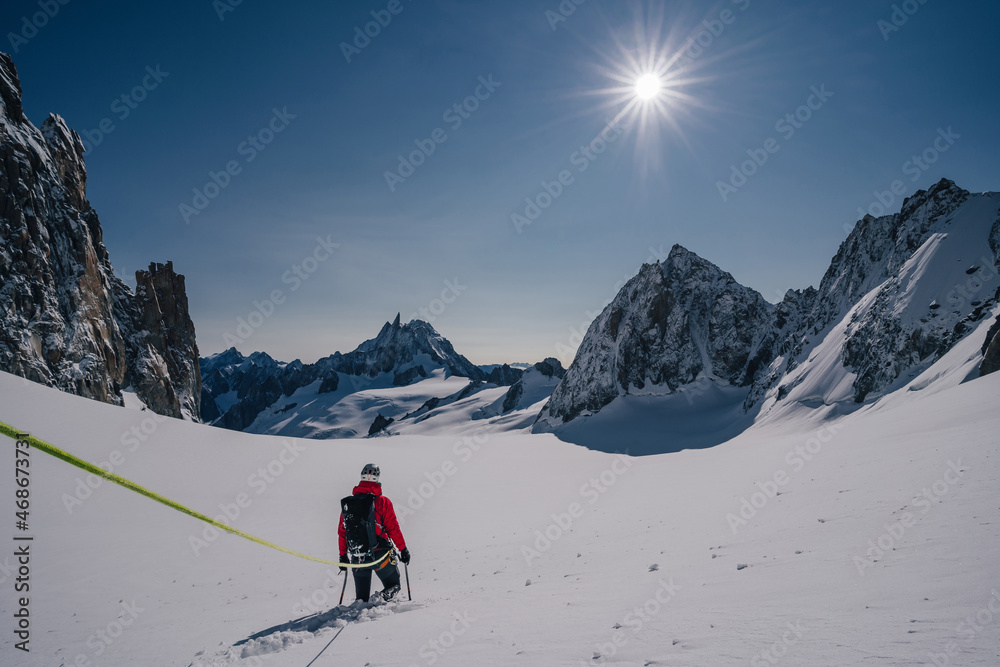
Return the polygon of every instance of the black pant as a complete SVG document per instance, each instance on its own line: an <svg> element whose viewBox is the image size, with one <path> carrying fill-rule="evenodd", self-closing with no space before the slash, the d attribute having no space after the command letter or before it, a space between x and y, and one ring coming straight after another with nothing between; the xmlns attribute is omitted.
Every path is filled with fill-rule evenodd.
<svg viewBox="0 0 1000 667"><path fill-rule="evenodd" d="M370 595L372 572L376 573L385 590L400 584L400 573L391 555L385 560L372 568L353 569L356 592L356 598L365 602L369 600ZM376 559L381 557L386 552L376 552Z"/></svg>

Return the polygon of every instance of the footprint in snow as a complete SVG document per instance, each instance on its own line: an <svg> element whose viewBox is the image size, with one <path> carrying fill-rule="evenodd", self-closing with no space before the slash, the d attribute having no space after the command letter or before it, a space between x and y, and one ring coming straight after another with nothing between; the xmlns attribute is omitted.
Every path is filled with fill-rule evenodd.
<svg viewBox="0 0 1000 667"><path fill-rule="evenodd" d="M356 601L349 605L339 606L324 612L310 615L281 624L256 633L219 652L211 664L234 662L238 660L280 652L291 646L301 644L321 636L327 636L334 630L340 631L350 624L374 621L399 612L409 611L420 607L420 605L405 601L384 602L379 598L368 602Z"/></svg>

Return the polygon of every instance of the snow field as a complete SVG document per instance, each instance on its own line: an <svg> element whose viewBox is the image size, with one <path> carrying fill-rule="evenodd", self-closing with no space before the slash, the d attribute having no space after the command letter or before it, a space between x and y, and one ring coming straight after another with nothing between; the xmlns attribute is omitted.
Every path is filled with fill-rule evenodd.
<svg viewBox="0 0 1000 667"><path fill-rule="evenodd" d="M32 462L32 654L15 653L8 633L0 650L18 665L306 665L347 624L314 664L423 665L719 665L936 664L997 664L1000 616L985 623L1000 575L997 488L1000 377L993 376L942 389L904 392L895 402L824 423L811 411L772 426L757 426L719 447L638 458L587 450L547 436L521 432L310 441L238 433L166 419L127 453L115 472L202 512L226 517L242 530L311 555L336 557L337 504L369 460L381 464L385 492L396 503L413 557L410 570L414 601L346 610L315 631L279 631L235 647L250 636L336 604L343 579L329 567L294 558L227 534L211 537L197 521L105 481L70 514L62 497L75 491L81 471L37 452ZM149 414L96 403L0 374L4 420L91 461L108 461ZM739 516L744 500L761 506L734 531L729 516ZM0 474L0 498L12 497L12 474ZM12 595L0 595L0 615L10 618ZM414 492L424 503L410 508Z"/></svg>

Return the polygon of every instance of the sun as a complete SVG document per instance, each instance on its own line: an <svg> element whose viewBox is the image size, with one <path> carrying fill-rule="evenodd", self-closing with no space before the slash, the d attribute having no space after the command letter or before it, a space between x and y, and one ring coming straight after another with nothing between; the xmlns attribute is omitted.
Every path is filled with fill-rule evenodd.
<svg viewBox="0 0 1000 667"><path fill-rule="evenodd" d="M652 73L648 73L639 77L635 82L635 94L641 101L648 102L658 97L663 87L663 83L659 75Z"/></svg>
<svg viewBox="0 0 1000 667"><path fill-rule="evenodd" d="M610 39L592 43L591 47L597 57L591 63L597 82L581 94L596 97L598 102L587 111L604 115L606 129L619 129L634 136L634 156L644 176L662 167L668 142L678 141L691 149L686 130L689 124L703 122L699 110L715 111L716 107L711 102L711 84L720 78L716 65L728 54L719 50L712 58L699 57L704 50L704 22L673 9L670 18L660 3L651 0L648 7L640 0L633 8L633 20L608 25Z"/></svg>

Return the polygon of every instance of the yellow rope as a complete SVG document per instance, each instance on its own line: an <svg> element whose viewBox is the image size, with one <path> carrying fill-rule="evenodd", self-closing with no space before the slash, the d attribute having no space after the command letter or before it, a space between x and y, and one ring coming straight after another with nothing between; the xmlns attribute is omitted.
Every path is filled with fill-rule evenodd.
<svg viewBox="0 0 1000 667"><path fill-rule="evenodd" d="M81 469L119 485L222 530L284 553L315 562L347 568L357 569L371 567L379 564L391 555L391 550L377 560L369 563L353 564L318 558L297 552L249 534L224 523L215 520L113 473L107 471L46 442L22 432L0 421L0 433L16 440L28 442L31 447L53 456Z"/></svg>

